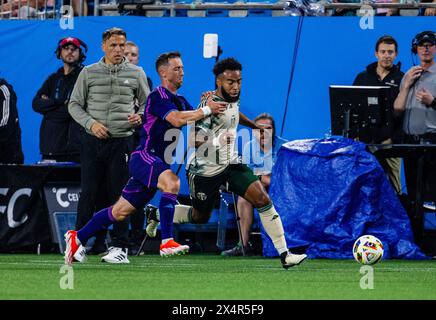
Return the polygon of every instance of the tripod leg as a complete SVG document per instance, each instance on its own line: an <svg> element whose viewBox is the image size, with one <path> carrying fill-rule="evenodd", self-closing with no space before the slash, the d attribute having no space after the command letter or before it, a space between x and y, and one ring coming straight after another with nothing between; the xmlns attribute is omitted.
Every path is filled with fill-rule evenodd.
<svg viewBox="0 0 436 320"><path fill-rule="evenodd" d="M240 222L240 217L238 211L236 199L235 195L232 191L233 203L234 201L234 207L236 218L237 226L239 234L239 237L241 244L243 256L245 256L245 250L243 240L241 227Z"/></svg>
<svg viewBox="0 0 436 320"><path fill-rule="evenodd" d="M142 251L146 241L148 237L148 235L146 234L143 240L137 253L136 256L139 256Z"/></svg>

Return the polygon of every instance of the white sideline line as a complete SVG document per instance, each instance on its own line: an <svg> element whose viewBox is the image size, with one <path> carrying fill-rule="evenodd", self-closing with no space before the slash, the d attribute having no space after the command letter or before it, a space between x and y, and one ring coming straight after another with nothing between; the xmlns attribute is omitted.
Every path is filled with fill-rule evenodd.
<svg viewBox="0 0 436 320"><path fill-rule="evenodd" d="M142 269L159 267L160 268L170 268L179 267L181 268L203 266L203 264L174 264L149 263L145 264L135 265L129 264L125 265L125 269ZM40 266L47 267L60 267L64 265L63 261L55 262L57 261L40 261L32 262L26 261L28 262L0 262L0 265L12 265L31 266L36 267ZM103 269L121 265L123 264L102 263L91 263L87 262L83 263L76 263L72 265L80 268L101 268ZM256 269L267 270L273 270L282 269L281 264L277 264L269 266L252 266L246 267L242 270L252 270Z"/></svg>
<svg viewBox="0 0 436 320"><path fill-rule="evenodd" d="M169 259L162 258L163 263L159 262L149 262L145 261L144 263L139 264L127 264L130 266L141 266L139 267L156 266L162 267L171 266L169 267L175 266L179 267L192 266L204 266L204 264L196 263L176 263L164 264ZM59 262L51 260L27 260L26 263L35 263L37 264L44 263L56 265L60 263L63 264L63 260ZM74 265L88 265L99 266L104 264L107 265L117 265L115 264L106 263L98 262L100 263L88 262L83 263L74 263ZM250 269L255 268L270 268L269 266L257 265L251 265L244 268ZM281 266L279 262L271 264L274 269L277 265ZM235 267L240 267L239 265Z"/></svg>
<svg viewBox="0 0 436 320"><path fill-rule="evenodd" d="M170 268L179 267L194 267L201 266L201 264L169 264L151 263L149 264L145 264L137 265L127 264L125 268L134 268L143 269L149 267L166 267ZM37 261L39 262L0 262L0 265L18 265L41 266L60 266L64 265L63 261L55 262L50 261L44 262ZM103 268L107 268L123 264L98 263L97 264L93 263L89 263L77 263L72 265L82 268L92 267ZM276 265L271 267L267 266L252 266L244 268L244 270L257 269L270 270L274 270L282 266Z"/></svg>
<svg viewBox="0 0 436 320"><path fill-rule="evenodd" d="M63 264L63 260L58 261L48 260L28 260L24 262L27 263L33 263L40 264L38 263L57 264ZM163 263L147 262L143 263L137 264L127 264L125 265L134 266L148 266L152 265L161 266L165 266L165 264ZM75 263L72 265L118 265L116 264L107 263L99 262L98 263L92 262L86 262L84 263ZM171 264L171 266L200 266L203 264L191 263L185 263L187 264L182 263L178 263L176 264ZM121 265L123 264L118 264Z"/></svg>
<svg viewBox="0 0 436 320"><path fill-rule="evenodd" d="M203 264L192 263L173 263L169 264L153 262L148 263L138 264L127 264L127 268L139 268L141 269L149 267L190 267L203 266ZM44 266L61 266L64 264L62 260L58 261L48 260L28 260L24 262L0 262L0 265L21 265ZM391 271L398 272L414 272L419 271L432 272L436 272L436 267L427 267L423 268L417 267L406 268L402 267L400 268L390 267L374 266L375 272ZM306 272L317 271L330 272L358 272L358 264L355 269L333 268L329 267L323 268L312 268L307 264L310 267L305 269L297 268L291 270ZM107 268L118 264L100 263L91 263L88 262L84 263L79 263L73 264L79 267L92 267ZM274 263L269 266L259 266L253 265L244 267L244 270L257 269L275 270L282 267L278 263ZM239 268L241 266L235 266L235 268Z"/></svg>

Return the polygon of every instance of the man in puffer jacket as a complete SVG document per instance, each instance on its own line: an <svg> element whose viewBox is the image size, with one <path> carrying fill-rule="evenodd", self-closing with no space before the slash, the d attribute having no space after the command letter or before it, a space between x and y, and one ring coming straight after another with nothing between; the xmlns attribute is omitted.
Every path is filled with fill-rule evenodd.
<svg viewBox="0 0 436 320"><path fill-rule="evenodd" d="M76 225L76 230L82 228L96 211L115 203L129 177L128 166L129 157L134 148L133 139L133 134L135 127L140 126L145 103L150 90L147 83L147 78L143 69L128 62L124 56L126 37L125 31L119 28L112 28L104 31L102 48L106 55L98 62L84 68L79 75L72 93L68 107L71 115L85 130L81 138L81 194L78 206L78 215ZM112 263L130 263L127 257L129 220L114 224L113 237L113 245L109 250L108 254L102 257L102 261ZM96 206L96 196L101 188L105 188L108 203L98 209ZM139 109L136 114L133 107L136 98L139 105Z"/></svg>

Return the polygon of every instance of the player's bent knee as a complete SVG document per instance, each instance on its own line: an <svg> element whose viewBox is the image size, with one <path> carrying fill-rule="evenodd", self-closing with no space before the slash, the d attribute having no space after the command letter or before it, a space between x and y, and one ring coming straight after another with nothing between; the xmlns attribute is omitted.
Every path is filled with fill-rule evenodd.
<svg viewBox="0 0 436 320"><path fill-rule="evenodd" d="M112 211L112 215L117 222L123 221L126 217L126 216L122 214L120 210L116 210L115 207Z"/></svg>
<svg viewBox="0 0 436 320"><path fill-rule="evenodd" d="M176 182L172 182L168 187L166 192L174 194L178 194L178 193L180 189L180 182L178 179Z"/></svg>
<svg viewBox="0 0 436 320"><path fill-rule="evenodd" d="M131 212L129 209L128 211L124 210L120 210L118 211L112 212L113 216L117 222L120 222L125 220L131 213Z"/></svg>
<svg viewBox="0 0 436 320"><path fill-rule="evenodd" d="M166 179L161 185L161 191L168 193L177 194L179 194L178 193L180 189L180 179L177 177L173 177L175 178Z"/></svg>
<svg viewBox="0 0 436 320"><path fill-rule="evenodd" d="M253 206L256 208L261 208L270 204L271 202L271 200L269 196L266 192L260 192L257 196L253 198Z"/></svg>

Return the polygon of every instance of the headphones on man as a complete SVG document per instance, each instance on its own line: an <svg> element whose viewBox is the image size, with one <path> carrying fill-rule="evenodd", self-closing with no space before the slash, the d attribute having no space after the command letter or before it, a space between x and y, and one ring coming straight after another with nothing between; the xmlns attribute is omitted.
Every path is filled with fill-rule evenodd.
<svg viewBox="0 0 436 320"><path fill-rule="evenodd" d="M75 46L79 48L80 53L79 54L79 58L78 63L81 64L86 58L86 54L85 56L84 52L86 53L88 49L88 48L85 42L78 38L71 37L67 37L59 40L55 52L57 58L60 59L60 55L61 53L62 47L68 44L72 44L77 45ZM82 46L83 48L85 50L82 50Z"/></svg>
<svg viewBox="0 0 436 320"><path fill-rule="evenodd" d="M412 45L411 49L412 53L416 55L417 53L417 49L418 45L422 40L427 39L433 39L433 43L435 43L436 39L436 33L432 31L423 31L415 36L412 41Z"/></svg>

